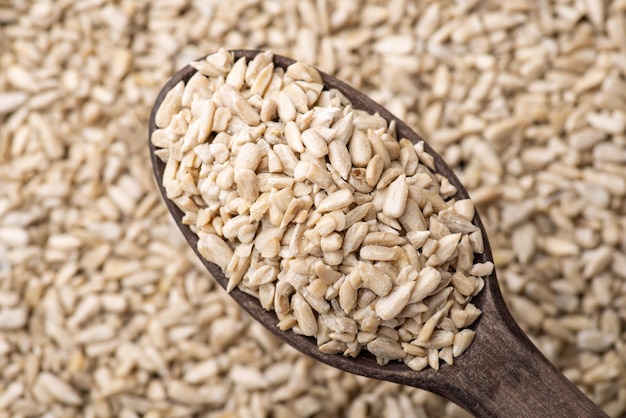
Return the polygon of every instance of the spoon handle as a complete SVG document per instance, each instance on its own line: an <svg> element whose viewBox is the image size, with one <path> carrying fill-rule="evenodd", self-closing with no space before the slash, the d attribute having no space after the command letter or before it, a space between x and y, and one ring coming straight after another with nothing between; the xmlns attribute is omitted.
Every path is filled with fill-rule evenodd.
<svg viewBox="0 0 626 418"><path fill-rule="evenodd" d="M608 417L605 413L599 408L547 360L516 324L501 299L489 297L484 306L484 317L496 318L500 319L484 323L473 344L472 365L448 382L449 386L446 391L446 396L478 417L542 417Z"/></svg>

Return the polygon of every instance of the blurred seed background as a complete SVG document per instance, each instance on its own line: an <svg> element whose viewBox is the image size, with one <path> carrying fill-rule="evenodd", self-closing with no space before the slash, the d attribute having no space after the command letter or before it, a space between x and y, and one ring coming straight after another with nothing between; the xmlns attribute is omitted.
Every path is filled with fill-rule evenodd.
<svg viewBox="0 0 626 418"><path fill-rule="evenodd" d="M171 74L191 60L222 48L268 49L314 65L363 90L417 130L454 167L469 190L487 226L501 285L514 316L549 359L612 417L626 417L626 353L624 328L626 305L626 1L577 0L433 1L246 0L242 1L160 0L0 0L0 417L391 417L465 417L459 408L427 392L349 375L315 363L281 344L248 317L210 279L179 236L155 189L148 157L147 120L156 95Z"/></svg>

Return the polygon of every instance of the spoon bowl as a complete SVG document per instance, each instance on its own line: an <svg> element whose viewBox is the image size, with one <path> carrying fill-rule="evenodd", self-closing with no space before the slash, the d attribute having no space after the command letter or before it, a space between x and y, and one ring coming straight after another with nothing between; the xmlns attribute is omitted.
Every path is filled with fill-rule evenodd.
<svg viewBox="0 0 626 418"><path fill-rule="evenodd" d="M474 340L464 354L454 360L454 365L442 364L438 371L428 368L416 373L401 362L391 362L384 366L378 365L373 355L364 351L355 358L322 353L317 346L315 339L279 329L276 313L264 309L256 298L236 288L229 295L254 318L280 339L305 354L333 367L359 375L424 389L443 396L477 416L486 417L598 417L606 415L544 357L514 321L503 300L494 271L485 281L484 289L471 300L483 313L471 327L476 333ZM351 101L354 108L381 115L387 122L396 121L397 138L406 138L415 143L423 140L418 134L384 108L362 93L339 80L320 71L325 87L337 89ZM165 164L155 155L155 148L149 139L151 158L156 181L168 209L186 240L207 269L222 287L226 288L228 280L219 267L207 261L197 250L198 237L188 226L182 223L183 212L166 195L162 180ZM188 65L176 73L165 85L156 99L149 121L149 138L156 129L155 115L167 92L180 81L187 82L197 70ZM425 151L434 157L436 171L446 177L457 190L456 199L470 198L468 193L452 170L426 142ZM485 252L476 255L475 262L493 261L486 233L477 212L472 222L482 231ZM245 57L249 61L262 51L248 50L233 50L235 58ZM296 61L274 54L274 65L285 69Z"/></svg>

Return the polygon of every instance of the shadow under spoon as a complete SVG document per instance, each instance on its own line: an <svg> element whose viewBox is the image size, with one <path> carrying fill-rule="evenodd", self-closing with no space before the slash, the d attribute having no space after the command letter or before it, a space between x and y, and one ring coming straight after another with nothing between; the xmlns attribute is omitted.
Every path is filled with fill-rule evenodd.
<svg viewBox="0 0 626 418"><path fill-rule="evenodd" d="M263 309L256 298L235 288L229 295L254 318L280 339L305 354L333 367L359 375L424 389L445 397L478 417L606 417L602 411L544 357L514 321L503 300L494 271L485 281L484 289L471 301L484 312L471 327L476 333L474 341L462 356L455 358L453 367L443 363L438 371L428 368L417 373L400 362L393 362L381 367L370 353L363 352L355 358L345 357L339 354L324 354L318 348L313 338L298 335L291 331L281 331L277 326L278 321L274 312ZM380 105L342 81L320 72L326 88L335 88L345 95L356 109L379 114L389 122L395 119L398 138L406 138L415 143L423 139ZM182 221L183 214L167 196L161 181L165 165L155 154L155 148L149 140L154 174L166 205L188 243L217 282L225 289L228 281L219 267L205 260L197 251L197 236ZM149 135L155 130L155 114L167 92L181 80L186 82L197 70L187 65L174 75L163 88L157 98L150 117ZM468 193L451 169L435 151L425 143L425 150L434 157L437 172L445 176L458 191L456 199L469 198ZM477 213L472 222L481 229L485 246L484 253L476 256L475 262L493 261L485 230ZM235 59L246 57L248 61L261 52L252 50L234 50ZM285 69L295 61L274 54L274 65Z"/></svg>

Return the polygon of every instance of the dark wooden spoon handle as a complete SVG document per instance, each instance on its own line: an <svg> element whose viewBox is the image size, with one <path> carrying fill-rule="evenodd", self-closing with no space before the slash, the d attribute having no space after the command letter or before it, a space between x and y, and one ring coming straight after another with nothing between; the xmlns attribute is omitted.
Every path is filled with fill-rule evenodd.
<svg viewBox="0 0 626 418"><path fill-rule="evenodd" d="M493 294L489 294L482 307L484 318L491 319L481 323L474 342L468 353L471 357L462 372L447 380L446 397L458 404L478 417L514 417L535 418L562 417L566 418L583 417L604 417L608 416L546 359L511 318L500 297L492 298Z"/></svg>

